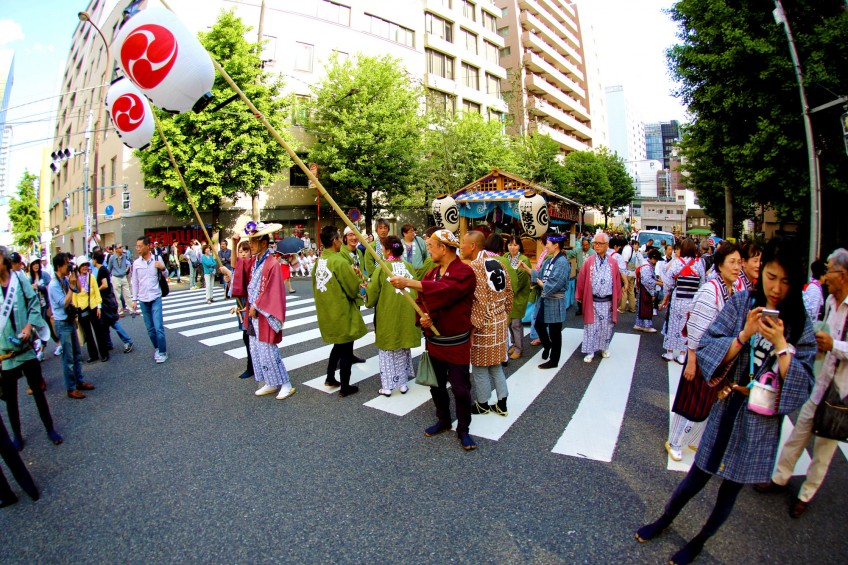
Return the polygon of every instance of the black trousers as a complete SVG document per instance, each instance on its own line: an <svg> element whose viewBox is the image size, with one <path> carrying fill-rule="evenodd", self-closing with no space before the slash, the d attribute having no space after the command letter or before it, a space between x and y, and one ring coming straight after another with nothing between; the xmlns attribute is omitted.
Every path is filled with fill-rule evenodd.
<svg viewBox="0 0 848 565"><path fill-rule="evenodd" d="M6 404L10 425L15 437L22 438L18 398L18 379L24 376L30 389L40 417L46 431L53 430L53 422L45 394L42 388L44 382L39 361L32 359L24 362L21 366L0 372L0 378L2 378L3 399Z"/></svg>
<svg viewBox="0 0 848 565"><path fill-rule="evenodd" d="M37 500L39 496L38 490L29 472L9 437L2 419L0 417L0 454L16 480L23 490L33 498ZM13 502L16 497L6 479L1 467L0 468L0 503Z"/></svg>
<svg viewBox="0 0 848 565"><path fill-rule="evenodd" d="M330 354L327 370L327 379L329 380L334 378L337 365L339 369L339 380L342 387L347 387L350 383L352 361L353 359L353 346L354 342L347 342L349 343L334 344Z"/></svg>
<svg viewBox="0 0 848 565"><path fill-rule="evenodd" d="M245 346L247 354L247 366L246 371L251 374L254 374L254 369L252 363L252 358L249 343L249 336L247 331L243 331L243 342Z"/></svg>
<svg viewBox="0 0 848 565"><path fill-rule="evenodd" d="M90 359L95 361L108 355L108 346L105 339L104 334L100 327L100 321L96 319L96 310L85 309L81 312L78 321L79 325L84 336L88 353Z"/></svg>
<svg viewBox="0 0 848 565"><path fill-rule="evenodd" d="M712 476L712 475L692 464L689 472L675 490L666 506L664 517L670 522L675 518L692 497L702 490ZM706 538L713 536L730 515L738 495L744 485L727 479L723 479L718 491L716 503L707 521L698 536Z"/></svg>
<svg viewBox="0 0 848 565"><path fill-rule="evenodd" d="M436 409L436 413L439 423L448 427L452 425L450 406L450 400L446 386L449 381L456 405L457 423L457 434L468 433L471 421L471 408L472 404L470 372L468 364L459 364L451 363L431 357L431 362L439 384L439 387L430 387L431 395Z"/></svg>
<svg viewBox="0 0 848 565"><path fill-rule="evenodd" d="M544 302L542 302L538 313L534 327L542 344L543 348L550 351L549 361L558 364L561 356L562 338L561 334L562 330L562 322L552 323L544 323Z"/></svg>

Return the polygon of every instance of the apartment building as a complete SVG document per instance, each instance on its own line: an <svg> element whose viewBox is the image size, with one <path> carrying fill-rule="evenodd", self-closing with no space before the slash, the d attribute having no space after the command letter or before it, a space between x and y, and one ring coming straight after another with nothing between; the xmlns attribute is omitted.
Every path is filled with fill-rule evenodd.
<svg viewBox="0 0 848 565"><path fill-rule="evenodd" d="M591 149L594 145L589 91L582 33L576 5L559 0L496 0L496 4L501 10L497 32L504 38L505 44L499 63L510 70L508 98L513 131L521 133L539 132L548 135L558 142L563 152Z"/></svg>

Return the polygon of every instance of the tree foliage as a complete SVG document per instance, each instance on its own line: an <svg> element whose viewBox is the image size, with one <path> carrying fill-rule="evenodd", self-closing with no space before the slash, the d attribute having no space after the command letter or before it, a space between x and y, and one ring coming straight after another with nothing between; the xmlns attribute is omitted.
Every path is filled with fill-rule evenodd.
<svg viewBox="0 0 848 565"><path fill-rule="evenodd" d="M291 165L291 161L283 149L241 101L237 100L214 112L209 108L202 112L171 115L157 110L165 134L198 210L211 212L213 229L217 229L221 210L226 201L258 194L260 188L269 184ZM222 66L269 122L291 143L291 136L284 130L288 125L286 118L290 101L281 95L283 83L261 70L259 43L249 43L243 38L250 29L231 11L223 11L209 32L199 34L200 41ZM147 186L155 197L162 193L170 211L177 217L193 218L190 205L168 158L166 150L157 133L147 150L137 151ZM214 104L230 98L234 93L221 76L216 76L213 88Z"/></svg>
<svg viewBox="0 0 848 565"><path fill-rule="evenodd" d="M562 166L562 156L559 144L548 135L533 133L534 134L519 136L514 141L514 147L516 166L515 173L527 179L545 186L558 193L564 195L567 190L567 176Z"/></svg>
<svg viewBox="0 0 848 565"><path fill-rule="evenodd" d="M17 186L17 198L11 198L9 202L9 217L11 221L11 228L15 244L30 251L40 239L40 213L35 191L35 184L37 177L26 170Z"/></svg>
<svg viewBox="0 0 848 565"><path fill-rule="evenodd" d="M465 112L454 115L446 114L433 114L428 117L429 125L424 134L425 157L421 169L421 179L425 186L425 202L429 200L438 193L452 193L487 173L494 167L507 171L513 171L515 164L515 155L511 139L503 132L501 123L496 120L487 120L481 114L473 112Z"/></svg>
<svg viewBox="0 0 848 565"><path fill-rule="evenodd" d="M680 43L667 52L670 71L679 84L678 92L693 119L684 131L681 147L690 176L687 184L694 189L706 211L723 225L725 189L731 193L735 211L734 223L751 216L759 205L773 207L781 220L808 221L810 209L808 162L798 87L784 29L774 23L772 0L679 0L668 12L678 26ZM841 0L784 0L784 8L796 42L801 65L805 72L805 87L811 108L833 101L848 82L848 15ZM820 150L822 191L824 197L845 191L848 169L838 123L839 107L813 115L816 148Z"/></svg>
<svg viewBox="0 0 848 565"><path fill-rule="evenodd" d="M587 208L596 208L604 214L606 227L609 216L613 215L631 203L635 196L633 181L628 175L622 158L615 154L610 153L608 149L602 147L595 151L579 151L568 154L565 158L562 166L566 181L565 196L579 202L583 207L583 214Z"/></svg>
<svg viewBox="0 0 848 565"><path fill-rule="evenodd" d="M340 204L360 204L365 201L365 217L367 229L371 230L375 193L379 192L386 202L394 196L408 194L415 185L422 152L423 117L420 113L421 88L414 84L398 60L388 56L372 57L360 55L342 60L335 56L329 60L324 80L314 86L308 127L316 133L317 141L309 148L309 160L318 164L322 184L336 195Z"/></svg>

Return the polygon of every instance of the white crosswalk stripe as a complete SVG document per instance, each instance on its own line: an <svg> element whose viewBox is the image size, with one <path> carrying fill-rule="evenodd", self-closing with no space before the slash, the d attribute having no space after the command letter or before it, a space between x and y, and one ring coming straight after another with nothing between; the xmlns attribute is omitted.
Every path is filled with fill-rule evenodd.
<svg viewBox="0 0 848 565"><path fill-rule="evenodd" d="M577 407L551 451L558 454L611 463L617 449L639 355L640 334L617 332L611 346L612 357L595 362L595 372ZM470 432L475 437L499 441L520 424L522 416L556 378L564 378L563 366L583 356L579 349L583 330L566 327L564 331L560 370L541 370L536 367L541 361L541 349L528 347L523 360L512 364L508 374L508 417L491 414L473 416ZM162 301L166 328L189 338L197 337L200 344L210 347L226 346L221 352L232 358L241 360L247 357L235 316L228 312L235 302L224 299L223 290L219 286L215 291L215 302L207 304L203 290L174 292ZM321 341L313 297L289 297L283 342L278 345L283 351L283 358L294 382L327 394L335 394L339 388L324 386L326 364L333 346ZM419 409L432 410L430 389L410 382L407 394L394 393L391 397L373 396L379 386L379 359L374 347L375 335L372 331L354 343L355 352L366 359L364 363L352 365L351 384L369 381L370 397L364 400L363 406L397 417L404 417ZM687 472L693 462L695 453L687 448L683 450L684 459L678 463L670 459L663 448L664 438L657 438L656 457L665 457L668 471ZM671 362L668 366L668 417L681 373L681 366ZM301 368L321 368L320 376L301 382L296 375ZM811 457L804 451L796 466L795 474L805 474ZM780 442L784 442L793 428L790 418L784 418ZM285 348L308 344L308 350L287 354ZM413 359L418 359L424 349L423 343L412 350ZM362 316L366 325L373 322L374 314L367 310ZM840 443L841 452L848 458L848 444ZM497 400L494 391L490 402Z"/></svg>

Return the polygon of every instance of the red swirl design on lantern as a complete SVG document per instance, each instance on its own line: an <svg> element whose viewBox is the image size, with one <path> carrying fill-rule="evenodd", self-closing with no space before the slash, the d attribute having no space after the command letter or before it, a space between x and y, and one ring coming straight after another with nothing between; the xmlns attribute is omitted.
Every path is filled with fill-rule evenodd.
<svg viewBox="0 0 848 565"><path fill-rule="evenodd" d="M146 24L140 26L129 34L122 46L120 55L123 66L129 78L142 89L151 89L157 86L167 77L177 58L178 46L175 36L165 27L154 24Z"/></svg>
<svg viewBox="0 0 848 565"><path fill-rule="evenodd" d="M111 112L112 119L118 129L122 132L130 132L138 128L144 120L146 107L144 103L138 95L131 93L126 93L117 98L112 105Z"/></svg>

